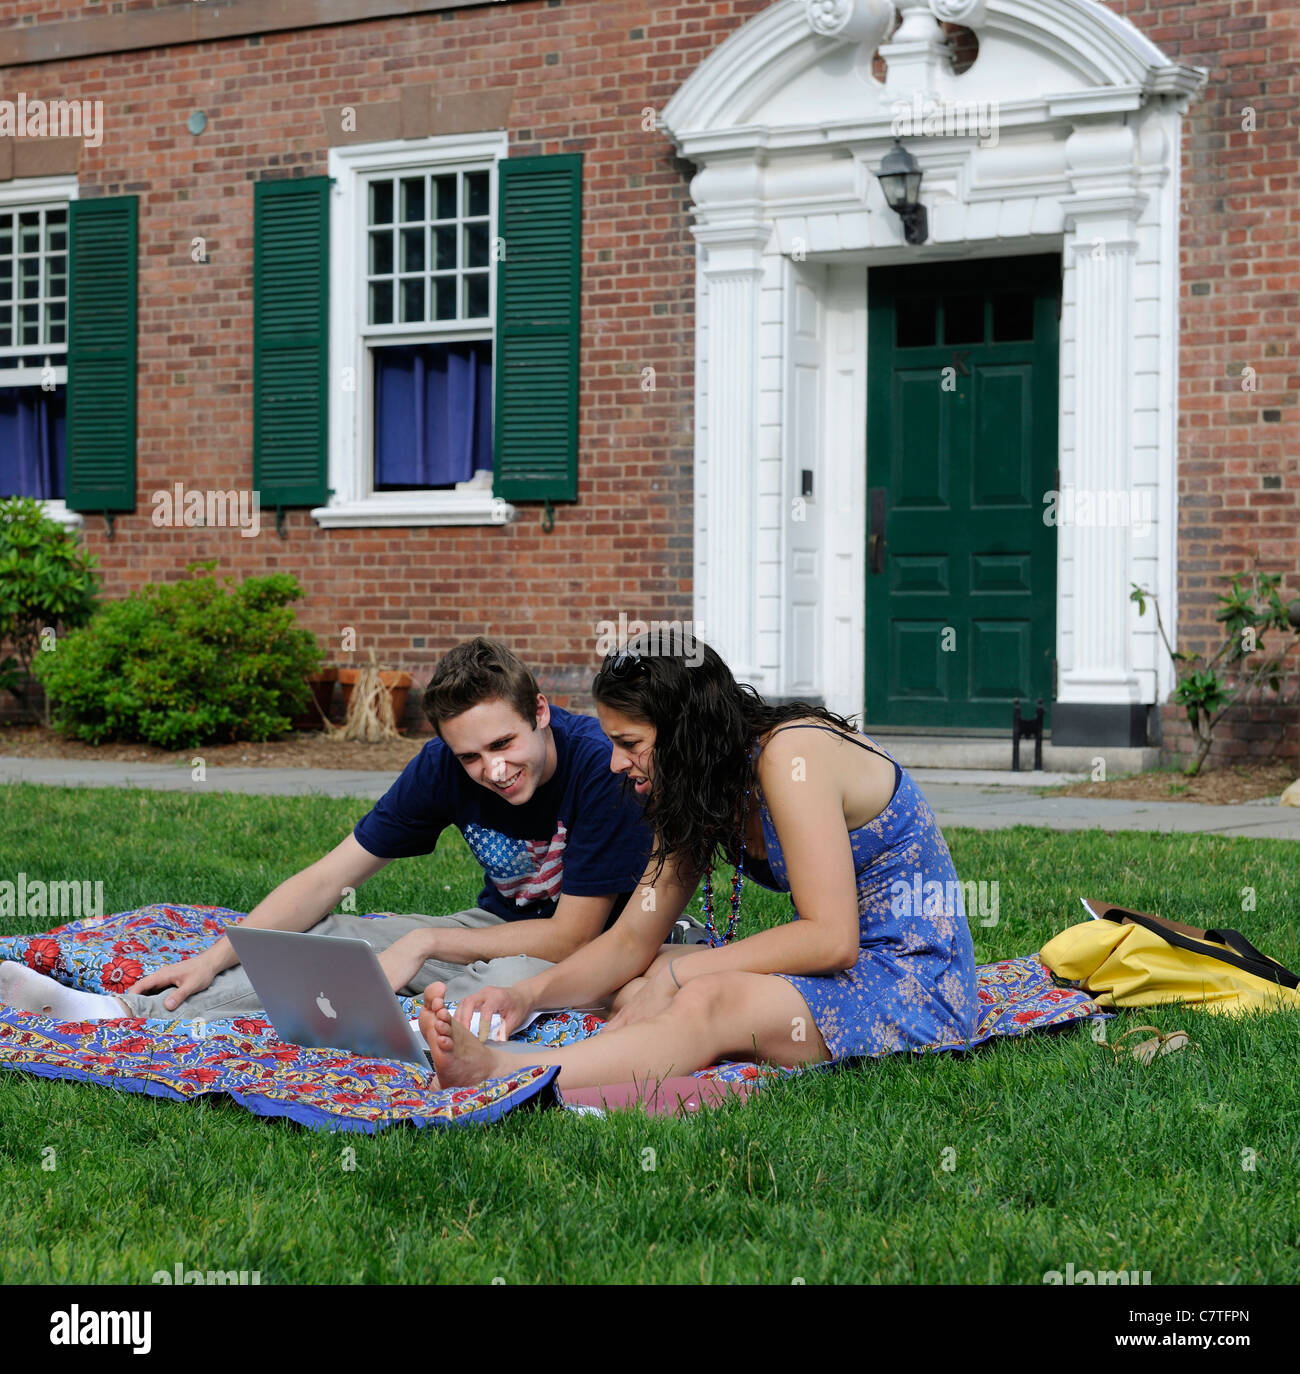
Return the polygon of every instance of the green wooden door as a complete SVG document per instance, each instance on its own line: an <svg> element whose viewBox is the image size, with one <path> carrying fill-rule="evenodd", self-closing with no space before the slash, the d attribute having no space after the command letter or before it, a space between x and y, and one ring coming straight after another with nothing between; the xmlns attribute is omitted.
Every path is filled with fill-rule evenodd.
<svg viewBox="0 0 1300 1374"><path fill-rule="evenodd" d="M1044 522L1044 495L1057 485L1058 424L1057 417L1059 258L1053 255L871 270L869 274L868 521L866 657L866 721L873 725L1010 729L1012 699L1051 701L1055 644L1056 530Z"/></svg>

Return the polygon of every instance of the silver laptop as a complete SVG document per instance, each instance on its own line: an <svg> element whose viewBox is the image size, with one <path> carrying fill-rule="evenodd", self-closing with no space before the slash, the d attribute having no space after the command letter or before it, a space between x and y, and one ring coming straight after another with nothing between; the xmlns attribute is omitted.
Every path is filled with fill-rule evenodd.
<svg viewBox="0 0 1300 1374"><path fill-rule="evenodd" d="M425 1068L433 1066L427 1045L404 1013L371 946L365 940L231 925L225 931L279 1037L286 1042L312 1047L334 1047L369 1057L399 1059Z"/></svg>

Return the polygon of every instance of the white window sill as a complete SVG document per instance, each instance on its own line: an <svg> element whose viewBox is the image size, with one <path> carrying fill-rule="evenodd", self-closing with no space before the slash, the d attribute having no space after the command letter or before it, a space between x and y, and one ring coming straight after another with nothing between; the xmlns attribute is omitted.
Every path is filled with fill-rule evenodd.
<svg viewBox="0 0 1300 1374"><path fill-rule="evenodd" d="M312 517L322 528L340 528L493 525L504 525L513 520L517 513L515 507L491 495L490 491L399 494L331 504L311 510Z"/></svg>

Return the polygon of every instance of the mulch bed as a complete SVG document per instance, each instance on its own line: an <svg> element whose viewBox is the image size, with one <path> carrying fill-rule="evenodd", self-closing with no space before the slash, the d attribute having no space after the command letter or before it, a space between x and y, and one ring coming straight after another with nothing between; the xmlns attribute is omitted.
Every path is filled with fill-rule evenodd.
<svg viewBox="0 0 1300 1374"><path fill-rule="evenodd" d="M1297 765L1269 762L1258 764L1216 767L1191 778L1176 770L1148 772L1101 782L1085 782L1051 790L1052 795L1151 801L1176 801L1209 804L1233 804L1279 796L1286 787L1297 779Z"/></svg>
<svg viewBox="0 0 1300 1374"><path fill-rule="evenodd" d="M211 766L370 770L398 773L432 736L428 734L405 736L397 740L368 743L330 740L320 731L301 731L273 741L212 744L189 750L170 750L137 743L106 743L98 746L66 739L42 725L0 725L0 755L110 762L187 764L198 754Z"/></svg>

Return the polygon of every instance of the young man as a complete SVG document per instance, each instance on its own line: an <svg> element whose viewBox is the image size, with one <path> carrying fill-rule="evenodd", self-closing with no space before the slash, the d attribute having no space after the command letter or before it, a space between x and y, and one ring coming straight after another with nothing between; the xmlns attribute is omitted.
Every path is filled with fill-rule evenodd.
<svg viewBox="0 0 1300 1374"><path fill-rule="evenodd" d="M439 662L422 703L437 732L347 838L322 859L283 882L249 914L244 925L363 938L376 949L395 992L417 996L433 981L446 981L450 1000L488 986L506 986L543 971L594 939L617 916L645 869L652 839L635 801L610 769L611 747L595 719L550 707L532 675L504 645L480 637L457 646ZM261 1004L224 936L201 954L150 973L122 995L81 993L14 962L0 964L0 1003L76 1020L183 1015L213 1020L257 1012ZM458 827L485 873L477 907L449 915L358 916L329 915L348 889L355 890L393 859L430 853L448 824Z"/></svg>

